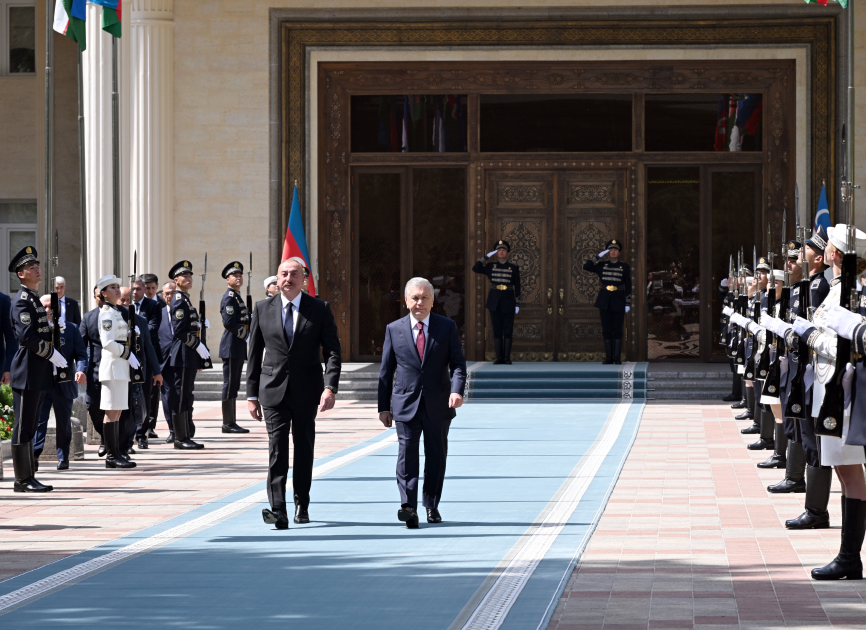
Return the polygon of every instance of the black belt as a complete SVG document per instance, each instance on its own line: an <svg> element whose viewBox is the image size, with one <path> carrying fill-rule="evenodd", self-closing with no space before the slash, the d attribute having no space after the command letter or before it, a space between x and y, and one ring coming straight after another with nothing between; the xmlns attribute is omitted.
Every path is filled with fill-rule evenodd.
<svg viewBox="0 0 866 630"><path fill-rule="evenodd" d="M625 286L605 285L607 286L603 286L601 290L605 290L610 292L619 291L625 291Z"/></svg>
<svg viewBox="0 0 866 630"><path fill-rule="evenodd" d="M500 284L498 285L492 285L492 289L503 291L508 290L512 290L514 289L513 285L510 285Z"/></svg>

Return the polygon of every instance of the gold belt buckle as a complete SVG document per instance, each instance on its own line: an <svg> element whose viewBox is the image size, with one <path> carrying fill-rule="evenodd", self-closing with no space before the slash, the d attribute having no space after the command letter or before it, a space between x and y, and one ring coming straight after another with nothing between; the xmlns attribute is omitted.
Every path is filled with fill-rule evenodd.
<svg viewBox="0 0 866 630"><path fill-rule="evenodd" d="M501 284L500 285L496 285L495 288L499 290L507 290L509 286Z"/></svg>
<svg viewBox="0 0 866 630"><path fill-rule="evenodd" d="M612 285L608 285L605 289L611 292L618 290L617 289L617 287Z"/></svg>

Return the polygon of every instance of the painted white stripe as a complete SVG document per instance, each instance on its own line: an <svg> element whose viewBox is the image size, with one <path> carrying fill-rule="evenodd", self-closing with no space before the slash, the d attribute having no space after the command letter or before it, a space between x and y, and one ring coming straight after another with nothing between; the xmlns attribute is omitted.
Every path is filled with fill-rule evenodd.
<svg viewBox="0 0 866 630"><path fill-rule="evenodd" d="M478 606L463 626L463 630L492 630L500 628L510 610L535 570L567 523L598 471L619 436L631 403L624 402L615 404L612 420L591 454L587 456L583 465L574 477L571 483L526 542L499 576Z"/></svg>
<svg viewBox="0 0 866 630"><path fill-rule="evenodd" d="M27 603L70 585L117 564L192 534L267 501L266 491L258 491L249 496L224 506L212 512L104 555L82 563L43 579L32 583L8 594L0 597L0 616ZM313 479L318 478L394 444L397 440L396 433L379 441L315 467L313 471Z"/></svg>

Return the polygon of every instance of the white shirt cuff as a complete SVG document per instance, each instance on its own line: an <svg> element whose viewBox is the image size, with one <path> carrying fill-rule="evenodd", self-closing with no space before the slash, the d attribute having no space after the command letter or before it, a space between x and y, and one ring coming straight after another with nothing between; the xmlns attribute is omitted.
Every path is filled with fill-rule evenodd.
<svg viewBox="0 0 866 630"><path fill-rule="evenodd" d="M248 397L247 400L250 401L258 401L258 397Z"/></svg>

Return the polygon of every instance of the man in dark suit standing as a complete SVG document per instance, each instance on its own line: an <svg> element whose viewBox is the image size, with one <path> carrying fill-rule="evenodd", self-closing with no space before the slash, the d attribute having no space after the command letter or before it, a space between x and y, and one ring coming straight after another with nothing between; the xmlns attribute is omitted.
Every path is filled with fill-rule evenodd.
<svg viewBox="0 0 866 630"><path fill-rule="evenodd" d="M10 385L12 359L17 351L18 345L11 319L11 309L12 305L10 296L0 292L0 334L2 334L5 355L0 352L0 356L5 356L4 361L0 361L0 365L2 365L2 376L0 376L0 383Z"/></svg>
<svg viewBox="0 0 866 630"><path fill-rule="evenodd" d="M466 379L466 364L456 323L451 319L431 313L434 297L432 284L424 278L413 278L406 284L405 297L409 315L389 324L386 329L378 387L378 407L380 420L387 428L395 421L399 444L399 450L396 473L402 503L397 517L409 528L418 528L417 501L419 469L419 445L422 434L425 448L425 467L422 494L428 523L442 523L438 507L444 482L448 444L447 439L451 421L456 415L456 409L462 406ZM395 373L397 384L394 388Z"/></svg>
<svg viewBox="0 0 866 630"><path fill-rule="evenodd" d="M86 385L85 398L88 414L96 432L100 435L101 442L98 451L99 458L105 456L106 450L103 434L103 425L105 413L101 408L101 384L99 380L99 369L101 362L102 349L98 319L100 310L104 302L97 287L94 287L93 296L95 306L92 310L85 313L79 326L79 331L87 351Z"/></svg>
<svg viewBox="0 0 866 630"><path fill-rule="evenodd" d="M308 523L315 436L315 419L317 411L323 412L333 408L341 371L341 350L337 327L328 303L302 292L304 281L304 267L296 261L286 260L278 268L278 283L280 293L256 304L251 322L247 382L248 408L252 417L260 422L264 416L269 435L269 467L267 488L271 510L263 509L263 520L281 530L289 527L285 498L289 460L288 434L291 429L294 451L293 483L296 523ZM324 376L321 366L324 358Z"/></svg>
<svg viewBox="0 0 866 630"><path fill-rule="evenodd" d="M161 325L166 304L163 298L157 294L158 288L158 275L147 273L140 276L144 289L144 297L155 302L156 306L153 310L151 317L147 317L152 346L158 357L162 357L162 350L159 335L159 329ZM147 402L147 408L150 421L147 431L147 437L151 439L159 438L155 431L158 415L161 387L152 387L149 400Z"/></svg>
<svg viewBox="0 0 866 630"><path fill-rule="evenodd" d="M60 318L73 325L77 326L81 323L82 317L80 307L77 301L69 297L65 296L66 286L65 278L58 275L55 279L55 291L57 292L60 309Z"/></svg>
<svg viewBox="0 0 866 630"><path fill-rule="evenodd" d="M162 317L162 311L155 300L149 299L145 294L145 280L140 276L133 281L130 296L137 316L143 317L146 321L146 327L140 327L142 339L147 338L148 345L152 348L151 352L155 351L154 337L158 338L158 330ZM155 426L158 409L158 397L153 395L154 390L159 391L159 386L154 384L150 378L145 378L142 384L142 392L144 396L145 419L143 423L137 427L135 435L139 448L148 449L148 439L151 428ZM161 374L161 370L157 372L150 372L154 375ZM148 371L154 370L152 362ZM146 357L148 360L152 357Z"/></svg>
<svg viewBox="0 0 866 630"><path fill-rule="evenodd" d="M161 387L161 394L164 417L169 428L169 434L165 441L169 444L173 444L175 439L169 402L170 388L175 379L170 364L172 339L174 334L171 318L170 305L177 285L172 281L168 281L163 286L162 296L158 301L162 314L157 334L159 342L155 345L164 381Z"/></svg>

